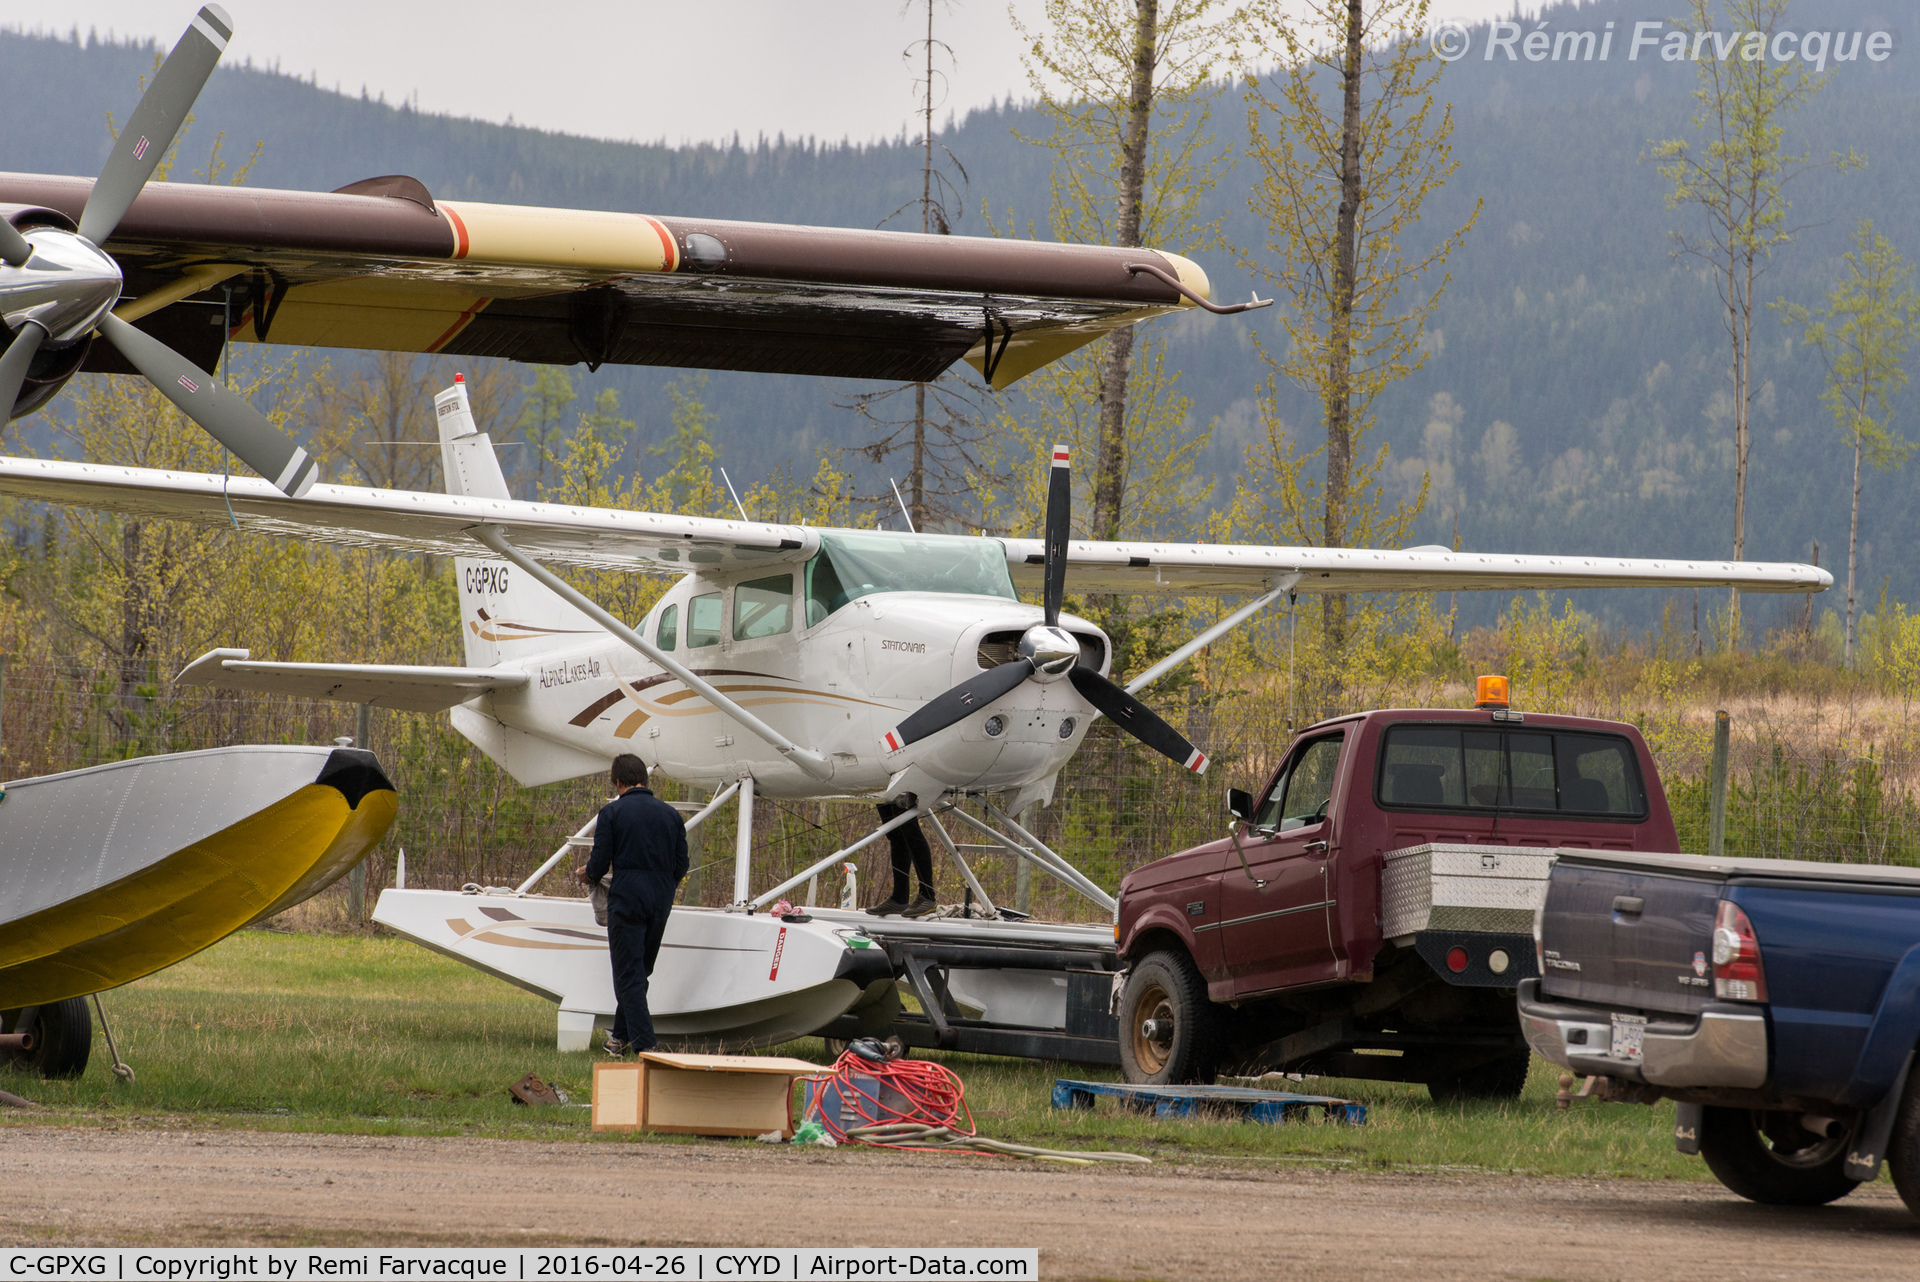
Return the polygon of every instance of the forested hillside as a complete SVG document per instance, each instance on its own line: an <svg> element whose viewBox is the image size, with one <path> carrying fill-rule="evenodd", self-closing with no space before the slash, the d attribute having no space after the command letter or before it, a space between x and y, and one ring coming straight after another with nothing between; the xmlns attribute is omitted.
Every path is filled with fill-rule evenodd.
<svg viewBox="0 0 1920 1282"><path fill-rule="evenodd" d="M1429 207L1429 226L1450 230L1482 199L1480 223L1450 265L1452 284L1428 331L1428 366L1376 403L1396 495L1432 485L1417 537L1479 549L1716 556L1731 548L1731 449L1724 332L1712 280L1671 257L1671 234L1689 215L1665 208L1665 184L1645 157L1650 141L1689 135L1694 69L1626 48L1644 9L1611 2L1547 10L1547 30L1617 28L1607 62L1486 61L1486 28L1441 80L1456 115L1457 175ZM420 113L251 67L221 69L201 101L181 168L190 169L222 130L233 161L264 142L251 184L323 190L375 174L409 172L446 197L871 226L918 193L918 154L905 140L849 145L783 140L771 119L764 138L685 148L608 143ZM1775 257L1764 294L1817 305L1857 218L1870 217L1907 255L1920 258L1920 212L1910 194L1920 147L1920 74L1900 26L1908 11L1878 4L1795 4L1794 29L1891 30L1892 56L1837 67L1824 95L1794 121L1787 142L1819 159L1850 146L1868 160L1862 172L1809 171L1790 187L1797 238ZM1801 559L1817 538L1825 565L1844 559L1850 458L1819 396L1824 368L1772 314L1760 322L1749 555ZM128 111L155 49L0 33L0 82L33 110L0 138L0 169L91 174L107 153L106 113ZM753 480L784 460L805 478L822 449L857 443L866 429L837 404L854 384L779 376L715 375L705 393L723 464ZM1280 333L1272 310L1242 318L1187 317L1166 322L1196 431L1214 431L1203 465L1227 488L1256 429L1254 400L1262 373L1250 337ZM1010 104L953 122L943 138L972 176L959 233L988 234L986 208L1002 227L1045 230L1049 155L1015 136L1045 134L1037 111ZM1870 476L1862 519L1864 575L1871 586L1890 575L1895 596L1920 597L1920 572L1904 554L1920 518L1920 467ZM580 385L617 388L642 446L668 433L667 370L603 370ZM1256 259L1266 238L1246 213L1247 172L1233 169L1211 196L1229 242ZM1230 251L1199 252L1219 297L1244 297L1253 280ZM1599 596L1582 604L1622 621L1650 621L1659 602ZM1317 435L1317 406L1283 390L1280 414L1304 441ZM1236 99L1219 109L1219 146L1237 149L1245 125ZM1497 604L1461 602L1469 620ZM1920 403L1906 395L1896 426ZM1001 398L1019 413L1019 388Z"/></svg>

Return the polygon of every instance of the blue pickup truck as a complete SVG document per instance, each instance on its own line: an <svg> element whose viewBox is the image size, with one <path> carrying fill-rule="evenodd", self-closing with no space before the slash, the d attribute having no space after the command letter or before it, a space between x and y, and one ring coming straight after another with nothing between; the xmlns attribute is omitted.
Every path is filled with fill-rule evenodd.
<svg viewBox="0 0 1920 1282"><path fill-rule="evenodd" d="M1680 1151L1700 1154L1721 1183L1747 1199L1778 1205L1820 1205L1844 1196L1887 1164L1904 1203L1920 1215L1920 1076L1914 1054L1920 1039L1920 869L1765 859L1714 859L1680 854L1565 850L1554 863L1534 929L1540 977L1520 984L1517 1004L1525 1037L1538 1053L1576 1073L1598 1078L1606 1098L1640 1102L1677 1100L1675 1139Z"/></svg>

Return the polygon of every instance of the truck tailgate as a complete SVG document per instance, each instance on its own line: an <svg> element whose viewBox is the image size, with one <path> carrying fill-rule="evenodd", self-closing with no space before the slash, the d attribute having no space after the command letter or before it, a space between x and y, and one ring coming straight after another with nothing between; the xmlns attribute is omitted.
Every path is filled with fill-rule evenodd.
<svg viewBox="0 0 1920 1282"><path fill-rule="evenodd" d="M1714 991L1709 957L1716 910L1724 888L1722 877L1625 868L1584 860L1578 851L1563 851L1548 886L1540 924L1543 961L1542 992L1549 998L1597 1003L1631 1009L1690 1014L1710 1003Z"/></svg>

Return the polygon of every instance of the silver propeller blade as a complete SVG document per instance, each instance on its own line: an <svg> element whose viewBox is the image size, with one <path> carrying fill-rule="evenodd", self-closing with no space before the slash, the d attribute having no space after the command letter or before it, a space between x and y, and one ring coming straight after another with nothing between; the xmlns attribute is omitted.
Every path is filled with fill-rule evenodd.
<svg viewBox="0 0 1920 1282"><path fill-rule="evenodd" d="M0 422L4 422L19 397L33 357L47 336L47 331L32 322L26 322L0 358Z"/></svg>
<svg viewBox="0 0 1920 1282"><path fill-rule="evenodd" d="M79 222L79 234L97 245L105 244L169 148L232 36L232 22L224 10L214 3L200 9L126 123L88 199Z"/></svg>
<svg viewBox="0 0 1920 1282"><path fill-rule="evenodd" d="M315 481L316 465L309 455L238 395L220 387L216 380L165 344L109 313L104 317L99 331L149 380L187 415L250 467L291 497L301 497Z"/></svg>
<svg viewBox="0 0 1920 1282"><path fill-rule="evenodd" d="M10 222L0 217L0 259L15 267L24 266L33 252L31 244Z"/></svg>
<svg viewBox="0 0 1920 1282"><path fill-rule="evenodd" d="M1079 693L1116 724L1147 746L1175 761L1193 773L1203 774L1210 760L1182 735L1120 687L1090 668L1077 666L1069 671L1068 677Z"/></svg>
<svg viewBox="0 0 1920 1282"><path fill-rule="evenodd" d="M986 670L937 696L905 719L882 740L888 751L896 751L950 726L1007 694L1027 679L1035 669L1031 659L1021 658Z"/></svg>

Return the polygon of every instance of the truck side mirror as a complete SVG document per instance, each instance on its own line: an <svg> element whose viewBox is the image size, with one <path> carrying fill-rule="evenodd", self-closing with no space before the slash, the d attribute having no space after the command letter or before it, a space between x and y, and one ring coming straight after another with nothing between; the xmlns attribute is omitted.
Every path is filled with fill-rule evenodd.
<svg viewBox="0 0 1920 1282"><path fill-rule="evenodd" d="M1227 797L1227 808L1231 816L1244 822L1250 822L1253 803L1250 793L1244 789L1230 788Z"/></svg>

